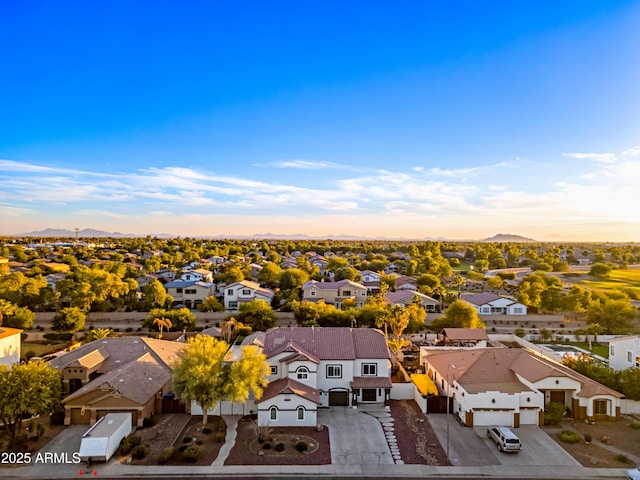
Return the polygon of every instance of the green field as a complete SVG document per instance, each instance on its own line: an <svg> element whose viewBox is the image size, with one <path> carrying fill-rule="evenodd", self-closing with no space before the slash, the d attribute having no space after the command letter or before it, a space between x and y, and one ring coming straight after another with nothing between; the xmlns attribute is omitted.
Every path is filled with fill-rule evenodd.
<svg viewBox="0 0 640 480"><path fill-rule="evenodd" d="M610 275L605 278L598 278L587 276L580 279L577 283L591 289L604 291L611 290L621 290L635 293L635 298L640 298L640 269L636 269L632 270L612 270Z"/></svg>
<svg viewBox="0 0 640 480"><path fill-rule="evenodd" d="M69 343L49 344L30 342L22 342L21 347L21 355L24 356L27 352L31 350L35 352L35 356L41 356L46 353L67 348Z"/></svg>

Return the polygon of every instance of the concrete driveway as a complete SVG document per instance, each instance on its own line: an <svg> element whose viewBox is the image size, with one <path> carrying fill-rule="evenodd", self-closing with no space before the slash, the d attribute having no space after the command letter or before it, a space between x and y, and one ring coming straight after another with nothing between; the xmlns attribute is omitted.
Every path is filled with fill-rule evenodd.
<svg viewBox="0 0 640 480"><path fill-rule="evenodd" d="M394 464L381 424L376 418L349 407L331 407L330 409L318 409L318 423L328 427L331 450L331 456L332 464L351 465Z"/></svg>

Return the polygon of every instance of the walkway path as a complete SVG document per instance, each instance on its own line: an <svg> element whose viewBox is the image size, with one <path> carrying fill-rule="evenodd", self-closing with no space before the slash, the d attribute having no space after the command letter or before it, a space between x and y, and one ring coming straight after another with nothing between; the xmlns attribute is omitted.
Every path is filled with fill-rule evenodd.
<svg viewBox="0 0 640 480"><path fill-rule="evenodd" d="M240 415L222 415L227 427L226 432L226 436L224 445L221 448L217 457L212 464L212 466L223 466L225 461L228 457L232 448L234 447L237 435L237 431L238 423L241 417Z"/></svg>

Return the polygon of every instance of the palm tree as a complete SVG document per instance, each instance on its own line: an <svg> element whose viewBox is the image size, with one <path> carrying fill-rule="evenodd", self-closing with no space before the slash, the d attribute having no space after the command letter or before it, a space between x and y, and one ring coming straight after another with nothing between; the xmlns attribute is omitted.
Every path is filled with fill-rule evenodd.
<svg viewBox="0 0 640 480"><path fill-rule="evenodd" d="M114 336L114 331L110 328L98 328L89 331L84 337L84 341L88 343L89 342L106 338Z"/></svg>
<svg viewBox="0 0 640 480"><path fill-rule="evenodd" d="M167 328L168 329L172 328L172 323L170 319L166 318L155 318L153 324L158 326L160 333L158 339L162 339L163 328Z"/></svg>

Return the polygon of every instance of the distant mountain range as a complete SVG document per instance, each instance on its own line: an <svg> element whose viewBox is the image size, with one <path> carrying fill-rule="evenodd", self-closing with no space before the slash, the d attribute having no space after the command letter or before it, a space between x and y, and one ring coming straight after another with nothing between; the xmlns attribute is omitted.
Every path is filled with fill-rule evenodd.
<svg viewBox="0 0 640 480"><path fill-rule="evenodd" d="M322 240L327 239L332 240L355 241L375 240L382 241L474 241L472 240L455 240L438 237L409 238L403 237L368 237L353 235L340 235L312 236L304 234L290 234L258 233L251 235L232 235L194 236L192 238L211 239L220 239L229 238L241 240L259 240L263 239L270 240ZM185 237L192 237L191 235L177 235L166 233L140 235L131 233L111 232L88 228L77 231L77 237L88 238L131 238L148 236L160 238ZM15 236L30 237L53 237L76 238L76 230L53 228L46 229L18 234ZM513 234L499 234L479 241L483 242L537 242L533 239Z"/></svg>
<svg viewBox="0 0 640 480"><path fill-rule="evenodd" d="M484 242L509 242L526 243L539 242L533 239L513 234L504 234L500 233L490 237L489 237L479 241Z"/></svg>

